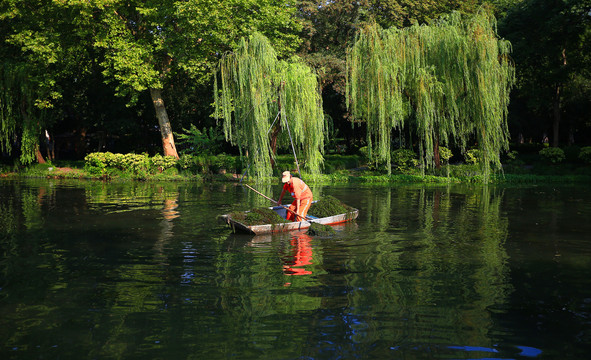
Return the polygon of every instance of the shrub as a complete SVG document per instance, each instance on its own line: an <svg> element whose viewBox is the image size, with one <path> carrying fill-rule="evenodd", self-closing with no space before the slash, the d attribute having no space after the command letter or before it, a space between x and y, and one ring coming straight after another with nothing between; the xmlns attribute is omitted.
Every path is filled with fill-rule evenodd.
<svg viewBox="0 0 591 360"><path fill-rule="evenodd" d="M220 130L213 127L209 128L205 128L202 130L197 129L195 125L192 123L189 129L183 129L183 133L175 133L178 144L185 148L180 152L195 155L211 155L220 151L224 137Z"/></svg>
<svg viewBox="0 0 591 360"><path fill-rule="evenodd" d="M175 167L178 161L179 160L172 156L162 156L158 154L156 155L150 159L151 169L155 168L159 170L159 172L163 172L171 168Z"/></svg>
<svg viewBox="0 0 591 360"><path fill-rule="evenodd" d="M105 174L107 166L104 157L104 153L93 153L86 155L85 160L84 170L91 175L96 175L101 176Z"/></svg>
<svg viewBox="0 0 591 360"><path fill-rule="evenodd" d="M178 160L174 157L157 155L151 158L146 154L116 154L109 152L98 152L89 154L85 158L85 163L84 168L86 172L92 175L105 176L120 176L122 172L128 173L137 177L143 178L151 174L159 173L171 168L175 167ZM115 169L118 171L113 171Z"/></svg>
<svg viewBox="0 0 591 360"><path fill-rule="evenodd" d="M518 151L517 151L514 150L507 153L507 157L511 162L516 160L517 159Z"/></svg>
<svg viewBox="0 0 591 360"><path fill-rule="evenodd" d="M479 149L471 149L467 151L465 155L465 159L466 163L471 164L478 164L482 161L481 153Z"/></svg>
<svg viewBox="0 0 591 360"><path fill-rule="evenodd" d="M187 154L183 154L185 155L181 155L177 165L181 170L185 170L191 173L195 174L202 173L204 174L209 172L209 158L205 156L199 156Z"/></svg>
<svg viewBox="0 0 591 360"><path fill-rule="evenodd" d="M555 147L548 147L539 151L539 155L540 155L542 159L553 164L557 164L565 160L565 154L563 150L559 148Z"/></svg>
<svg viewBox="0 0 591 360"><path fill-rule="evenodd" d="M579 152L578 158L582 160L583 162L587 164L591 164L591 146L587 147L584 147L580 149L580 154Z"/></svg>
<svg viewBox="0 0 591 360"><path fill-rule="evenodd" d="M211 170L218 172L221 170L226 170L230 172L236 172L237 166L237 161L236 157L225 154L221 154L212 157L211 165L213 169Z"/></svg>
<svg viewBox="0 0 591 360"><path fill-rule="evenodd" d="M398 171L404 171L409 169L414 168L418 165L418 161L417 156L412 150L408 149L396 149L391 154L391 161L394 168Z"/></svg>
<svg viewBox="0 0 591 360"><path fill-rule="evenodd" d="M440 160L444 160L442 161L449 164L449 160L453 155L452 151L446 147L440 146L439 148L439 152Z"/></svg>

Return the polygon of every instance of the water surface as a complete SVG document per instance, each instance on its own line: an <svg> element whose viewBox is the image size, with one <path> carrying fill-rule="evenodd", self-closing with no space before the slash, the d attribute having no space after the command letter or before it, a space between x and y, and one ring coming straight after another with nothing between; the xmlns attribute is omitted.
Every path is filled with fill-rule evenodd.
<svg viewBox="0 0 591 360"><path fill-rule="evenodd" d="M236 234L216 219L219 214L265 205L265 199L233 183L107 183L92 181L2 180L0 184L0 253L0 359L356 359L582 359L591 355L591 195L588 186L530 186L516 187L450 186L436 187L408 186L383 187L313 186L315 196L332 195L361 210L356 222L338 228L336 236L321 238L299 232L256 237ZM266 194L278 198L280 184L257 188Z"/></svg>

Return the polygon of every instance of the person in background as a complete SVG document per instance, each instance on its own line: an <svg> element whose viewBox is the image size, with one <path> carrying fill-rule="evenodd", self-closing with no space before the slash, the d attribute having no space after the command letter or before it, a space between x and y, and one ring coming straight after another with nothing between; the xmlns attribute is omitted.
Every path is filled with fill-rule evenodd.
<svg viewBox="0 0 591 360"><path fill-rule="evenodd" d="M284 184L282 192L277 203L280 206L285 193L288 192L295 199L289 207L289 209L298 214L297 219L293 212L288 211L287 214L286 219L292 221L300 221L305 220L308 211L313 200L313 195L310 189L300 178L292 177L290 171L284 171L282 174L282 183Z"/></svg>

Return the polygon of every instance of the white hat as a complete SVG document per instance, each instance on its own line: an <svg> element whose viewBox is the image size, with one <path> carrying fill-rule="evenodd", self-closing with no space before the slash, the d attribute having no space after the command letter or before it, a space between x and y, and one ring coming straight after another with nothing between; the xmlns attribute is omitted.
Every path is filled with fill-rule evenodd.
<svg viewBox="0 0 591 360"><path fill-rule="evenodd" d="M286 183L290 181L291 175L289 171L284 171L282 174L282 183Z"/></svg>

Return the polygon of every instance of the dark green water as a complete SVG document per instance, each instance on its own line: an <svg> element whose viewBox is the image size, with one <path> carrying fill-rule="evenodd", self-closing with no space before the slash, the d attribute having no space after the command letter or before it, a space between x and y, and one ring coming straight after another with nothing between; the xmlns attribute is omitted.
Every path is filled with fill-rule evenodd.
<svg viewBox="0 0 591 360"><path fill-rule="evenodd" d="M591 196L589 186L467 187L346 187L328 186L312 188L315 194L330 194L361 210L357 222L339 228L336 237L320 238L297 233L258 237L232 234L215 216L264 204L264 199L233 184L106 183L42 180L0 182L0 328L0 359L497 359L581 359L591 357ZM277 198L280 185L258 189Z"/></svg>

